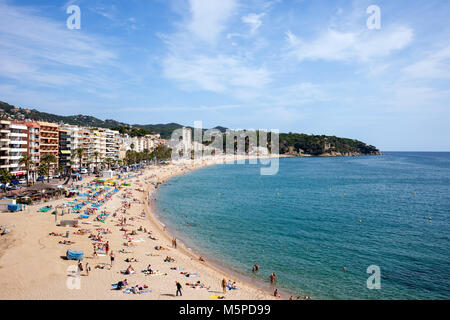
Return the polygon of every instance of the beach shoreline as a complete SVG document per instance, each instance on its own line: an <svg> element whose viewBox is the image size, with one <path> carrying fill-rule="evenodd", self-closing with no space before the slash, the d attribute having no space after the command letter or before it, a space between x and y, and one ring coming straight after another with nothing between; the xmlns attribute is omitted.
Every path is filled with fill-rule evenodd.
<svg viewBox="0 0 450 320"><path fill-rule="evenodd" d="M273 295L274 286L260 279L252 278L248 275L234 270L224 261L219 260L203 252L197 248L190 248L185 240L184 235L175 234L172 229L168 228L163 216L156 207L156 197L159 190L153 190L152 194L153 198L148 203L150 219L154 227L158 227L162 231L165 226L166 228L165 235L166 233L168 241L169 239L176 238L179 243L179 247L182 248L184 253L189 256L198 260L200 256L206 259L205 260L204 264L218 272L223 273L227 279L236 278L257 290L262 290L269 295ZM193 172L193 171L210 166L219 165L223 163L209 163L182 173L175 173L159 182L162 184L166 183L177 176ZM286 299L291 296L295 297L300 295L288 291L285 289L278 288L281 297ZM245 160L249 160L248 156Z"/></svg>

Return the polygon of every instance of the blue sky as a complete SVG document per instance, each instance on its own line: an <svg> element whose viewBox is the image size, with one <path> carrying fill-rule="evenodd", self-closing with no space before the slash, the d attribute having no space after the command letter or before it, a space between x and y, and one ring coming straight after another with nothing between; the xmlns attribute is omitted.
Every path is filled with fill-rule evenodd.
<svg viewBox="0 0 450 320"><path fill-rule="evenodd" d="M195 120L202 120L205 128L220 125L232 128L279 129L283 132L299 132L356 138L386 150L450 151L450 1L390 1L236 0L76 0L64 1L0 0L0 100L16 105L64 115L85 114L137 124L176 122L191 126ZM68 30L66 9L71 3L81 8L81 30ZM365 24L369 16L365 11L369 5L378 5L381 11L381 30L369 30Z"/></svg>

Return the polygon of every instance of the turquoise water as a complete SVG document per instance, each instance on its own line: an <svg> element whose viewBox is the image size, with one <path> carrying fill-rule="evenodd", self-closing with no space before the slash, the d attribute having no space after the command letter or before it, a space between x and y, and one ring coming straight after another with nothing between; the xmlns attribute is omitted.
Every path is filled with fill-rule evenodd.
<svg viewBox="0 0 450 320"><path fill-rule="evenodd" d="M277 287L296 293L320 299L450 299L450 153L389 153L384 156L337 158L280 158L280 170L276 176L259 176L259 165L225 164L203 168L169 180L167 185L161 186L158 196L157 207L165 223L191 247L225 263L233 270L267 282L270 273L277 272ZM369 265L378 265L381 271L381 290L369 290L365 281L370 275L365 271ZM251 268L255 262L260 266L260 271L252 275Z"/></svg>

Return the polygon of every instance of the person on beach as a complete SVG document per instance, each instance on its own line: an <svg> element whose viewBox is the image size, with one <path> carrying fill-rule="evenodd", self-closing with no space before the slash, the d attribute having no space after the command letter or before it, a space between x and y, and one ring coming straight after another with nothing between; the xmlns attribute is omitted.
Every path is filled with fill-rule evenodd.
<svg viewBox="0 0 450 320"><path fill-rule="evenodd" d="M109 241L107 241L105 245L105 251L106 255L108 255L110 247L109 246Z"/></svg>
<svg viewBox="0 0 450 320"><path fill-rule="evenodd" d="M176 295L177 297L179 292L180 296L182 296L182 291L181 293L182 286L177 280L176 282L176 286L177 290L176 293Z"/></svg>
<svg viewBox="0 0 450 320"><path fill-rule="evenodd" d="M111 268L113 265L113 263L115 259L114 253L115 252L111 251L110 256L110 262Z"/></svg>
<svg viewBox="0 0 450 320"><path fill-rule="evenodd" d="M124 281L119 281L117 284L117 290L121 290L124 287L128 285L127 280L126 278Z"/></svg>
<svg viewBox="0 0 450 320"><path fill-rule="evenodd" d="M93 259L94 258L98 258L98 255L96 250L96 246L94 245Z"/></svg>
<svg viewBox="0 0 450 320"><path fill-rule="evenodd" d="M271 284L275 284L274 283L276 279L276 274L274 271L270 276L270 280Z"/></svg>
<svg viewBox="0 0 450 320"><path fill-rule="evenodd" d="M88 263L87 262L85 266L86 272L86 276L89 276L90 267Z"/></svg>
<svg viewBox="0 0 450 320"><path fill-rule="evenodd" d="M135 272L134 268L130 265L129 265L125 272L125 274L131 274L135 273Z"/></svg>
<svg viewBox="0 0 450 320"><path fill-rule="evenodd" d="M83 267L81 262L79 259L78 264L78 266L77 273L79 277L82 271L83 271Z"/></svg>
<svg viewBox="0 0 450 320"><path fill-rule="evenodd" d="M259 266L256 264L255 263L252 269L252 272L257 272L259 270Z"/></svg>
<svg viewBox="0 0 450 320"><path fill-rule="evenodd" d="M224 277L221 284L223 289L223 293L226 293L227 283L226 279Z"/></svg>
<svg viewBox="0 0 450 320"><path fill-rule="evenodd" d="M275 289L274 294L275 297L280 298L280 293L279 295L278 289Z"/></svg>

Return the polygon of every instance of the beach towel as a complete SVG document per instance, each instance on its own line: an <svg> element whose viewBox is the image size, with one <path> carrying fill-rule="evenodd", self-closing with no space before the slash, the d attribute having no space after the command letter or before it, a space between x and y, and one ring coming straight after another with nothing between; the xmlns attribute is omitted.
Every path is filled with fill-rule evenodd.
<svg viewBox="0 0 450 320"><path fill-rule="evenodd" d="M167 274L168 273L155 272L153 273L145 273L146 276L166 276Z"/></svg>
<svg viewBox="0 0 450 320"><path fill-rule="evenodd" d="M127 275L131 275L135 274L135 271L131 271L131 273L127 273L126 270L120 271L121 273L122 274Z"/></svg>
<svg viewBox="0 0 450 320"><path fill-rule="evenodd" d="M218 295L214 296L210 296L211 299L224 299L226 298L222 295Z"/></svg>

